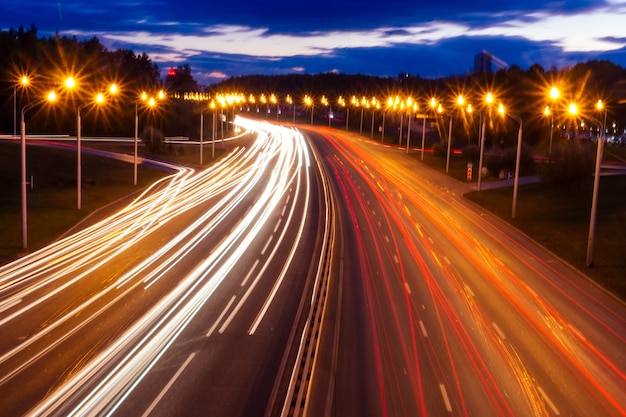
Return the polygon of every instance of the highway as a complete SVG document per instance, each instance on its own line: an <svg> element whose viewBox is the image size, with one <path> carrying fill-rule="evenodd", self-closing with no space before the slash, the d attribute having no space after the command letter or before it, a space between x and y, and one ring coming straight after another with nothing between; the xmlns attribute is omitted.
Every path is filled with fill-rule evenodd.
<svg viewBox="0 0 626 417"><path fill-rule="evenodd" d="M0 268L0 407L4 415L235 416L624 416L626 408L626 307L559 259L506 224L461 197L469 188L407 157L405 151L336 129L305 127L293 128L238 118L247 135L230 143L227 155L206 170L179 169L150 188L119 212L42 250Z"/></svg>
<svg viewBox="0 0 626 417"><path fill-rule="evenodd" d="M323 186L302 136L290 130L241 121L250 133L220 161L201 172L182 168L151 187L122 210L88 228L0 268L0 407L3 415L260 415L275 400L281 408L286 395L280 383L293 366L292 346L299 343L309 298L322 271L321 247L328 244L330 224Z"/></svg>
<svg viewBox="0 0 626 417"><path fill-rule="evenodd" d="M334 268L332 291L320 353L326 362L315 371L309 400L302 408L301 415L363 416L559 416L626 416L626 310L623 304L599 289L578 272L505 223L461 198L469 188L408 158L404 151L337 130L305 127L307 135L321 156L337 196L339 215L340 264Z"/></svg>

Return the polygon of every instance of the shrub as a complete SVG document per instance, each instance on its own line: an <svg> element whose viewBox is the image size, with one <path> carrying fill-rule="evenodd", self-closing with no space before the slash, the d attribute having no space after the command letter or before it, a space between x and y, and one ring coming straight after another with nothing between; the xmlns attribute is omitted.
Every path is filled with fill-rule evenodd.
<svg viewBox="0 0 626 417"><path fill-rule="evenodd" d="M469 145L463 149L463 155L468 161L478 160L479 156L480 148L476 145Z"/></svg>
<svg viewBox="0 0 626 417"><path fill-rule="evenodd" d="M593 148L587 144L577 140L570 140L559 144L553 148L552 160L542 166L539 173L542 180L567 185L571 191L573 185L579 191L582 182L591 178L594 168L595 159Z"/></svg>
<svg viewBox="0 0 626 417"><path fill-rule="evenodd" d="M431 148L433 151L433 155L439 157L445 157L447 154L447 150L448 142L446 141L439 141L441 142L434 143Z"/></svg>

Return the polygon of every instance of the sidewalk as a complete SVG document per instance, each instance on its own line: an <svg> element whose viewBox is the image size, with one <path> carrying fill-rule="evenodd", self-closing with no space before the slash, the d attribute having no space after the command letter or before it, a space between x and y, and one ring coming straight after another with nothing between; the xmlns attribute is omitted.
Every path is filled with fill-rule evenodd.
<svg viewBox="0 0 626 417"><path fill-rule="evenodd" d="M514 180L512 177L511 179L495 180L489 180L481 181L481 190L485 190L506 187L514 187ZM528 176L524 177L519 177L519 185L523 185L537 183L541 181L539 176ZM474 191L478 190L478 186L476 182L472 182L469 187Z"/></svg>

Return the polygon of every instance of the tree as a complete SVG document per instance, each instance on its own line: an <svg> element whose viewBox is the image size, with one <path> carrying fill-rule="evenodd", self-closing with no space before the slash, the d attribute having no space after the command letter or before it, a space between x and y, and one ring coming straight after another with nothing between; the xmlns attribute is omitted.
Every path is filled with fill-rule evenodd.
<svg viewBox="0 0 626 417"><path fill-rule="evenodd" d="M595 159L594 150L590 143L583 142L579 140L572 140L560 143L553 149L553 161L543 166L540 173L542 180L566 185L571 193L573 188L577 191L581 191L581 184L591 178L594 169Z"/></svg>

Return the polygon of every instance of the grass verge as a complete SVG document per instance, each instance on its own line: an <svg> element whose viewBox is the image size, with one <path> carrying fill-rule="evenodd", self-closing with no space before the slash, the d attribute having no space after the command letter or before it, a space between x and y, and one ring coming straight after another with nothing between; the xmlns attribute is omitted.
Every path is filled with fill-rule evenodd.
<svg viewBox="0 0 626 417"><path fill-rule="evenodd" d="M126 196L131 195L166 174L166 172L141 166L138 167L138 186L133 186L133 168L132 164L86 154L82 154L82 175L83 181L81 210L77 210L76 163L76 150L53 149L36 146L27 146L27 175L28 181L33 175L33 188L27 188L28 250L22 250L21 233L20 150L18 142L0 142L0 192L2 196L0 200L0 263L5 263L27 252L33 251L46 245L53 241L94 211Z"/></svg>
<svg viewBox="0 0 626 417"><path fill-rule="evenodd" d="M511 219L512 187L497 188L468 193L464 196L511 224L593 279L596 283L626 301L626 176L622 175L601 176L599 192L598 209L593 260L594 268L586 267L586 256L593 186L592 178L582 183L579 191L564 184L544 183L520 185L518 193L517 215L515 220ZM465 180L467 161L462 157L451 158L449 175L461 181ZM423 162L428 165L443 172L446 164L445 158L426 154Z"/></svg>

